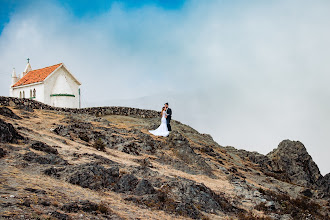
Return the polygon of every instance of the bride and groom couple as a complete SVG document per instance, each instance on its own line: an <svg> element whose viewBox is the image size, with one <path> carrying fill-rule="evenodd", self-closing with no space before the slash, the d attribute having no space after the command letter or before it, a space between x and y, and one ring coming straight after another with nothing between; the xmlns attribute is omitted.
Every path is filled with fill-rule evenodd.
<svg viewBox="0 0 330 220"><path fill-rule="evenodd" d="M154 135L157 136L164 136L164 137L168 136L170 131L171 131L171 127L170 123L172 114L172 110L168 107L168 103L165 103L164 107L162 108L161 117L161 125L155 130L150 130L149 132Z"/></svg>

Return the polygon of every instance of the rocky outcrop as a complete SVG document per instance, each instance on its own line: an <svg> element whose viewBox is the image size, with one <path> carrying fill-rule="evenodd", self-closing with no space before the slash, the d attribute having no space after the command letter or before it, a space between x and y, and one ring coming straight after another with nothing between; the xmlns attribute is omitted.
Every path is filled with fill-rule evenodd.
<svg viewBox="0 0 330 220"><path fill-rule="evenodd" d="M21 120L14 119L10 112L5 108L6 115L0 117L28 138L15 144L0 143L0 164L0 178L2 183L0 189L0 208L5 211L0 214L0 218L13 219L46 219L50 218L63 219L120 219L119 215L129 219L170 219L178 217L184 219L212 219L216 218L253 219L261 218L284 219L329 219L329 175L322 177L319 173L316 165L300 142L284 141L274 151L267 155L236 149L232 147L222 147L213 141L210 136L201 134L185 125L173 120L173 130L168 137L156 137L146 132L150 127L159 123L159 119L143 119L136 117L122 117L110 116L103 118L85 114L74 114L58 111L36 111L32 113L27 112L30 107L15 106L20 109L7 108L22 116Z"/></svg>
<svg viewBox="0 0 330 220"><path fill-rule="evenodd" d="M58 154L58 153L57 149L54 148L42 142L37 141L33 141L31 145L30 146L31 148L35 150L40 151L47 153L54 154Z"/></svg>
<svg viewBox="0 0 330 220"><path fill-rule="evenodd" d="M164 210L168 212L175 213L180 215L189 217L193 219L203 219L203 212L215 214L220 211L233 214L243 213L246 211L233 206L224 196L217 194L203 184L199 184L193 181L184 179L179 180L175 180L162 183L161 188L153 194L149 195L145 195L141 197L129 197L126 199L136 203L144 205L150 208L155 208Z"/></svg>
<svg viewBox="0 0 330 220"><path fill-rule="evenodd" d="M17 143L18 140L20 140L24 139L16 130L13 126L12 124L4 122L1 118L0 121L0 143Z"/></svg>
<svg viewBox="0 0 330 220"><path fill-rule="evenodd" d="M320 172L317 165L315 163L312 158L308 153L305 147L301 142L297 141L284 140L279 144L278 148L275 149L267 155L272 162L272 170L278 172L286 173L291 182L299 185L304 186L310 187L315 186L321 176Z"/></svg>
<svg viewBox="0 0 330 220"><path fill-rule="evenodd" d="M270 171L272 170L270 158L264 155L257 152L252 152L240 149L235 149L237 148L227 146L225 148L227 152L230 152L235 154L242 158L243 160L250 161L256 164L264 171Z"/></svg>
<svg viewBox="0 0 330 220"><path fill-rule="evenodd" d="M319 188L323 190L324 194L320 196L325 197L330 197L330 173L329 173L327 174L323 177L322 177L318 180L317 184L319 187Z"/></svg>
<svg viewBox="0 0 330 220"><path fill-rule="evenodd" d="M5 107L0 107L0 115L4 115L3 116L15 119L22 119L14 113L9 108Z"/></svg>
<svg viewBox="0 0 330 220"><path fill-rule="evenodd" d="M6 151L4 149L0 148L0 158L4 157L6 155Z"/></svg>
<svg viewBox="0 0 330 220"><path fill-rule="evenodd" d="M133 191L136 187L138 183L138 180L134 175L130 174L126 174L122 176L116 185L115 190L118 192L126 192Z"/></svg>
<svg viewBox="0 0 330 220"><path fill-rule="evenodd" d="M54 154L40 155L33 152L28 152L22 156L24 160L33 163L44 164L61 165L67 165L68 163L67 161L63 159L59 156Z"/></svg>
<svg viewBox="0 0 330 220"><path fill-rule="evenodd" d="M119 171L118 167L105 168L100 165L91 163L89 164L85 164L73 166L69 166L65 168L55 168L53 167L45 170L44 173L47 175L53 176L58 178L62 178L66 181L72 184L78 185L87 188L97 190L103 188L112 188L113 184L117 182L119 178Z"/></svg>
<svg viewBox="0 0 330 220"><path fill-rule="evenodd" d="M167 141L168 147L173 148L174 154L184 163L182 164L187 164L191 166L198 173L205 174L209 176L213 176L212 174L212 170L210 167L201 156L195 153L190 144L189 141L178 132L177 131L173 131L169 136L168 143Z"/></svg>
<svg viewBox="0 0 330 220"><path fill-rule="evenodd" d="M148 180L144 179L143 179L141 180L140 180L136 187L134 192L136 195L140 195L141 197L141 195L154 194L156 192L154 188Z"/></svg>

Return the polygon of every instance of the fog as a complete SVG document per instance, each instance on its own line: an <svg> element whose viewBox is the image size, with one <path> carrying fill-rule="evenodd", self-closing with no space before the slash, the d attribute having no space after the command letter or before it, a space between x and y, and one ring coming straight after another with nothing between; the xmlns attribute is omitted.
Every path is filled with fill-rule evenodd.
<svg viewBox="0 0 330 220"><path fill-rule="evenodd" d="M0 95L9 95L10 75L14 66L18 74L24 70L26 59L30 58L31 67L35 69L63 62L74 75L82 82L82 106L101 106L122 105L159 110L165 102L169 102L173 112L173 118L193 127L202 133L209 133L222 146L229 146L267 154L284 139L299 140L304 144L324 175L330 171L330 165L328 161L330 136L330 86L330 64L329 60L330 42L330 2L326 1L232 1L195 1L186 1L184 6L177 10L167 10L154 6L146 6L129 10L119 3L115 3L106 11L94 16L77 17L67 8L55 1L32 1L12 13L0 36Z"/></svg>

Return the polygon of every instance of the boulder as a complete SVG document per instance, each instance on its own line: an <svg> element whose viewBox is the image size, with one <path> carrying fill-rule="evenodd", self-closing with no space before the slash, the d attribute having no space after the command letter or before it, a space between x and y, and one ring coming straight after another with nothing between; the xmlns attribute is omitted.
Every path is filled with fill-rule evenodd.
<svg viewBox="0 0 330 220"><path fill-rule="evenodd" d="M11 123L7 123L1 119L0 120L0 143L17 143L17 141L21 139L21 140L24 139L16 130Z"/></svg>
<svg viewBox="0 0 330 220"><path fill-rule="evenodd" d="M116 146L119 151L129 154L134 155L140 155L139 150L140 150L138 145L134 142L130 141L128 142L126 142L122 144L119 144Z"/></svg>
<svg viewBox="0 0 330 220"><path fill-rule="evenodd" d="M64 211L69 212L77 212L81 210L81 211L88 212L94 212L98 210L99 206L99 205L93 202L91 202L87 200L81 200L83 201L74 202L70 202L63 205L61 209Z"/></svg>
<svg viewBox="0 0 330 220"><path fill-rule="evenodd" d="M124 192L133 191L136 187L138 183L138 180L134 175L130 174L126 174L121 177L116 186L116 191L120 192Z"/></svg>
<svg viewBox="0 0 330 220"><path fill-rule="evenodd" d="M50 216L55 218L59 220L68 220L71 218L66 214L55 211L53 212L52 213L51 211Z"/></svg>
<svg viewBox="0 0 330 220"><path fill-rule="evenodd" d="M58 154L58 153L57 149L54 148L42 142L36 141L34 141L31 145L30 147L35 150L41 151L52 154Z"/></svg>
<svg viewBox="0 0 330 220"><path fill-rule="evenodd" d="M32 188L28 187L28 188L23 189L25 190L33 193L40 194L46 194L46 191L44 190Z"/></svg>
<svg viewBox="0 0 330 220"><path fill-rule="evenodd" d="M183 162L195 168L195 170L202 174L212 177L214 176L212 173L212 168L207 164L205 160L202 156L195 153L188 140L182 135L178 132L176 131L172 131L169 136L168 143L167 143L170 148L173 148L173 151L178 158Z"/></svg>
<svg viewBox="0 0 330 220"><path fill-rule="evenodd" d="M65 180L70 183L78 185L82 187L91 189L96 190L103 188L111 188L113 184L117 182L119 175L119 171L118 167L112 167L107 169L100 165L91 163L89 164L84 164L70 167L65 170L63 174L65 176ZM59 174L55 171L56 175Z"/></svg>
<svg viewBox="0 0 330 220"><path fill-rule="evenodd" d="M54 154L40 155L37 154L33 152L27 152L27 153L23 155L23 159L30 162L42 164L62 165L67 165L68 163L67 161L63 159L59 156Z"/></svg>
<svg viewBox="0 0 330 220"><path fill-rule="evenodd" d="M167 212L174 213L194 219L203 219L203 212L208 213L216 213L220 211L227 213L233 213L237 214L245 211L235 207L225 198L221 195L217 194L203 184L197 183L193 181L184 179L179 179L173 180L167 182L163 182L162 187L154 193L137 197L130 197L127 199L137 203L146 205L148 207L152 207L163 210ZM138 185L142 184L142 180ZM138 188L139 186L135 187Z"/></svg>
<svg viewBox="0 0 330 220"><path fill-rule="evenodd" d="M141 180L140 180L135 189L135 194L138 195L154 194L156 192L154 188L150 183L148 180L144 179L143 179Z"/></svg>
<svg viewBox="0 0 330 220"><path fill-rule="evenodd" d="M0 158L4 157L6 155L6 151L4 149L0 148Z"/></svg>
<svg viewBox="0 0 330 220"><path fill-rule="evenodd" d="M323 177L319 179L318 183L317 183L320 189L324 192L326 197L330 197L330 173L327 174Z"/></svg>
<svg viewBox="0 0 330 220"><path fill-rule="evenodd" d="M22 119L14 113L13 114L12 110L6 107L0 107L0 115L2 115L10 118L17 119Z"/></svg>

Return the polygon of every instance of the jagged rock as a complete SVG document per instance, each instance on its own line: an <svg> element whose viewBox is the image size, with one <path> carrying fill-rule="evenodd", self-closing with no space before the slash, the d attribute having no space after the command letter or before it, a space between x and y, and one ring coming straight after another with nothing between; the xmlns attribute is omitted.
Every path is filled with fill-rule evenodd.
<svg viewBox="0 0 330 220"><path fill-rule="evenodd" d="M10 118L17 119L22 119L14 113L13 114L12 110L6 107L0 107L0 115L2 115Z"/></svg>
<svg viewBox="0 0 330 220"><path fill-rule="evenodd" d="M58 178L61 176L61 172L65 170L65 168L58 168L50 167L52 168L45 169L44 172L45 175L52 176Z"/></svg>
<svg viewBox="0 0 330 220"><path fill-rule="evenodd" d="M117 145L117 149L122 152L133 155L140 155L139 150L139 146L134 142L127 142L119 145Z"/></svg>
<svg viewBox="0 0 330 220"><path fill-rule="evenodd" d="M16 130L13 126L12 124L4 122L1 118L0 120L0 142L3 143L17 143L17 140L21 140L24 139Z"/></svg>
<svg viewBox="0 0 330 220"><path fill-rule="evenodd" d="M108 137L111 136L111 129L104 128L103 131L97 131L93 130L93 127L91 123L87 122L80 121L76 119L69 118L68 121L69 125L60 125L58 126L54 129L52 129L53 132L64 137L70 137L71 140L74 136L86 142L94 142L91 146L101 151L105 151L106 146L110 147L114 144L110 142ZM98 127L99 130L103 129L100 127Z"/></svg>
<svg viewBox="0 0 330 220"><path fill-rule="evenodd" d="M116 191L120 192L124 192L133 191L136 187L138 183L138 180L134 175L130 174L126 174L122 176L115 187Z"/></svg>
<svg viewBox="0 0 330 220"><path fill-rule="evenodd" d="M31 205L31 201L27 199L26 199L20 204L27 207L30 207Z"/></svg>
<svg viewBox="0 0 330 220"><path fill-rule="evenodd" d="M98 209L98 204L97 204L93 202L91 202L87 200L82 200L84 201L79 201L79 203L78 203L80 207L81 210L86 212L90 212L97 211Z"/></svg>
<svg viewBox="0 0 330 220"><path fill-rule="evenodd" d="M138 195L154 194L156 192L154 188L150 183L148 180L144 179L143 179L141 180L140 180L135 189L135 194Z"/></svg>
<svg viewBox="0 0 330 220"><path fill-rule="evenodd" d="M117 182L119 175L119 171L118 167L112 167L108 169L107 169L100 165L96 164L84 164L80 165L67 168L64 175L67 182L74 184L79 185L85 188L93 189L95 190L103 188L111 188L112 184ZM55 171L56 175L58 172Z"/></svg>
<svg viewBox="0 0 330 220"><path fill-rule="evenodd" d="M146 168L148 167L152 168L153 167L152 163L151 163L149 158L146 158L142 159L135 159L134 161L140 164L142 168Z"/></svg>
<svg viewBox="0 0 330 220"><path fill-rule="evenodd" d="M64 211L69 212L77 212L81 210L87 212L93 212L98 210L98 204L91 202L87 200L82 200L84 201L73 202L67 203L63 205L61 209Z"/></svg>
<svg viewBox="0 0 330 220"><path fill-rule="evenodd" d="M77 203L78 202L68 202L70 203L65 203L62 207L61 209L66 212L78 212L80 209Z"/></svg>
<svg viewBox="0 0 330 220"><path fill-rule="evenodd" d="M68 215L66 214L55 211L53 212L49 215L59 220L69 220L70 219Z"/></svg>
<svg viewBox="0 0 330 220"><path fill-rule="evenodd" d="M79 120L66 119L69 120L70 125L64 126L66 125L60 125L54 129L52 130L57 134L63 136L69 135L70 133L74 133L78 136L82 135L85 136L89 137L90 132L92 129L93 128L91 123L87 122L77 121Z"/></svg>
<svg viewBox="0 0 330 220"><path fill-rule="evenodd" d="M35 193L40 194L46 194L46 192L47 191L38 189L30 188L25 188L24 190Z"/></svg>
<svg viewBox="0 0 330 220"><path fill-rule="evenodd" d="M210 213L214 213L216 209L217 210L227 211L231 212L235 211L235 207L234 207L223 197L215 193L210 189L203 184L196 183L192 181L188 180L183 180L179 181L172 181L168 182L161 187L161 190L176 201L180 201L187 204L193 204L199 207L200 210Z"/></svg>
<svg viewBox="0 0 330 220"><path fill-rule="evenodd" d="M202 148L201 151L201 152L205 153L210 156L215 157L219 156L218 155L213 149L211 146L206 146Z"/></svg>
<svg viewBox="0 0 330 220"><path fill-rule="evenodd" d="M313 195L312 191L310 189L306 189L300 192L300 193L305 196L311 198Z"/></svg>
<svg viewBox="0 0 330 220"><path fill-rule="evenodd" d="M49 164L56 165L54 164L61 165L67 165L68 163L67 161L63 159L59 156L54 154L40 155L37 154L33 152L27 152L27 153L23 155L23 159L27 161L42 164Z"/></svg>
<svg viewBox="0 0 330 220"><path fill-rule="evenodd" d="M30 106L23 104L19 104L21 105L17 105L16 104L15 109L21 109L28 112L34 112L34 109Z"/></svg>
<svg viewBox="0 0 330 220"><path fill-rule="evenodd" d="M175 180L163 183L159 190L155 194L147 195L137 198L128 198L128 200L131 200L139 204L143 204L149 207L155 207L171 213L176 213L180 215L187 216L194 219L202 219L203 215L202 212L211 213L215 213L218 211L223 211L226 213L239 213L244 211L237 208L231 205L224 197L217 194L203 184L200 184L190 180L181 179L179 180Z"/></svg>
<svg viewBox="0 0 330 220"><path fill-rule="evenodd" d="M85 153L83 154L82 155L82 156L86 156L91 158L91 159L96 162L93 163L100 164L107 164L116 165L114 164L118 165L118 163L111 160L100 155L98 155L94 153L92 154ZM80 157L80 155L77 156Z"/></svg>
<svg viewBox="0 0 330 220"><path fill-rule="evenodd" d="M271 172L272 170L271 166L271 162L270 158L264 155L254 151L255 152L252 152L240 149L237 149L233 147L227 146L225 148L227 152L233 153L236 155L237 155L244 160L248 160L256 164L258 164L262 171L267 172Z"/></svg>
<svg viewBox="0 0 330 220"><path fill-rule="evenodd" d="M270 210L275 210L275 203L273 201L269 201L265 204L265 208L266 207Z"/></svg>
<svg viewBox="0 0 330 220"><path fill-rule="evenodd" d="M311 186L315 186L318 180L321 176L318 166L314 162L304 146L301 142L297 141L284 140L280 143L278 147L268 154L266 155L272 160L272 169L277 172L287 173L290 181L296 184L309 187Z"/></svg>
<svg viewBox="0 0 330 220"><path fill-rule="evenodd" d="M321 190L325 193L325 197L330 197L330 173L327 174L323 177L319 179L317 184Z"/></svg>
<svg viewBox="0 0 330 220"><path fill-rule="evenodd" d="M198 170L204 174L205 174L212 177L213 176L211 167L209 166L201 156L196 154L194 150L191 147L188 140L179 133L179 132L174 131L169 135L168 146L174 149L173 150L176 156L181 159L184 163L197 167L196 170Z"/></svg>
<svg viewBox="0 0 330 220"><path fill-rule="evenodd" d="M0 158L4 157L6 155L6 151L4 149L0 148Z"/></svg>
<svg viewBox="0 0 330 220"><path fill-rule="evenodd" d="M89 135L88 137L88 133L82 132L79 133L79 138L84 141L87 142L91 141L90 140Z"/></svg>
<svg viewBox="0 0 330 220"><path fill-rule="evenodd" d="M39 202L38 200L38 204L45 206L49 206L52 204L48 201L44 200L40 200Z"/></svg>
<svg viewBox="0 0 330 220"><path fill-rule="evenodd" d="M131 132L137 135L138 135L139 139L139 144L138 149L139 149L145 153L155 153L155 150L162 147L160 141L158 141L154 139L149 135L142 132L136 129L132 129Z"/></svg>
<svg viewBox="0 0 330 220"><path fill-rule="evenodd" d="M166 193L158 191L157 194L146 195L136 198L138 197L131 197L125 198L125 200L132 201L138 204L141 204L147 207L152 208L163 210L166 212L173 213L183 216L185 216L189 217L193 219L203 219L203 215L194 204L191 204L183 203L179 201L175 201L166 194Z"/></svg>
<svg viewBox="0 0 330 220"><path fill-rule="evenodd" d="M202 214L195 205L187 203L177 203L176 206L175 211L181 215L190 217L194 219L203 219L203 215Z"/></svg>
<svg viewBox="0 0 330 220"><path fill-rule="evenodd" d="M58 153L57 149L54 148L42 142L36 141L34 141L31 145L30 147L33 149L40 151L41 151L52 154L58 154Z"/></svg>

